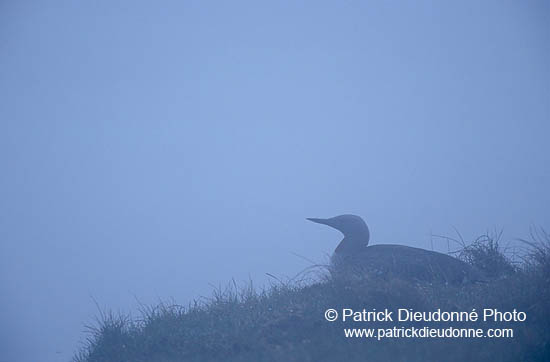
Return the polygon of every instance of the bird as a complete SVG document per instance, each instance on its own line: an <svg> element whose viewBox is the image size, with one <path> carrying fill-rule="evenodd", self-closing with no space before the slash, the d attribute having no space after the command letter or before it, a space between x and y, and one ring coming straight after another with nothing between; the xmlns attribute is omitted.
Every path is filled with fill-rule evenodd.
<svg viewBox="0 0 550 362"><path fill-rule="evenodd" d="M355 278L362 278L368 275L389 275L403 279L412 279L429 282L442 282L448 284L458 284L478 281L483 279L479 271L472 266L460 260L449 255L433 251L397 244L379 244L369 246L370 236L370 231L366 223L359 215L345 214L329 218L306 218L310 221L329 226L340 231L344 236L343 240L339 243L331 257L330 264L331 274L336 277Z"/></svg>

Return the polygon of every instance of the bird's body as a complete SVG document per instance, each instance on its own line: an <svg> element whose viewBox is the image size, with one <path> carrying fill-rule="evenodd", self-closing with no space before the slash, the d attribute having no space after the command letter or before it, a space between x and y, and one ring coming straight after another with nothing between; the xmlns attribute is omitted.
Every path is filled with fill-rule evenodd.
<svg viewBox="0 0 550 362"><path fill-rule="evenodd" d="M451 256L433 251L401 245L389 244L381 244L369 246L370 232L366 224L358 215L341 215L330 219L308 219L311 221L327 225L337 229L344 234L344 238L337 247L331 258L331 271L333 275L346 277L353 276L364 276L368 274L396 276L402 278L429 281L436 281L455 284L467 281L480 280L480 274L472 266Z"/></svg>
<svg viewBox="0 0 550 362"><path fill-rule="evenodd" d="M337 275L350 275L354 276L369 274L400 277L402 278L458 284L463 282L479 280L479 274L469 265L451 256L441 253L402 245L390 244L380 244L369 246L350 254L334 253L331 259L332 271Z"/></svg>

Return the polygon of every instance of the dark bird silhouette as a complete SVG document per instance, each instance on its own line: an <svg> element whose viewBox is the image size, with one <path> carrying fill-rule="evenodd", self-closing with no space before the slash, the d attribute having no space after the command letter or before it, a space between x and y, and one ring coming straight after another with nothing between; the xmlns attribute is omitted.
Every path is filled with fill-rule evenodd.
<svg viewBox="0 0 550 362"><path fill-rule="evenodd" d="M333 227L343 233L344 238L336 248L331 258L331 273L336 276L350 277L363 277L368 274L385 275L391 275L406 279L413 279L425 281L436 281L455 284L478 281L483 279L479 271L470 265L449 255L423 249L401 245L389 244L383 244L368 246L370 238L369 228L360 216L346 214L326 219L314 218L308 218L308 220Z"/></svg>

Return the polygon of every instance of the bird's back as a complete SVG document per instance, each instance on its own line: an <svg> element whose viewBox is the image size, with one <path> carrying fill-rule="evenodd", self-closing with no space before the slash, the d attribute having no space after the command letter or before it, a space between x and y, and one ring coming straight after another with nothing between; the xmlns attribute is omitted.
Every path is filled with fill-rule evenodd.
<svg viewBox="0 0 550 362"><path fill-rule="evenodd" d="M353 276L369 274L382 275L391 275L406 279L413 279L427 281L436 281L454 284L458 284L467 281L480 280L480 274L472 266L451 256L433 251L401 245L389 244L380 244L362 248L350 253L334 253L332 260L332 271L338 275Z"/></svg>

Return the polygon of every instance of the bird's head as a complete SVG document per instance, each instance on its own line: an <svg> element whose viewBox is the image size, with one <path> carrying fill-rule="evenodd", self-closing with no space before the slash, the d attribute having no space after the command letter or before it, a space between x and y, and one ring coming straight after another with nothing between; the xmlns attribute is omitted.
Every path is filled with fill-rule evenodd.
<svg viewBox="0 0 550 362"><path fill-rule="evenodd" d="M367 225L363 219L357 215L345 214L326 219L316 218L306 218L313 222L330 226L338 230L344 234L344 237L348 239L352 239L356 241L360 241L367 246L370 238L370 233Z"/></svg>

